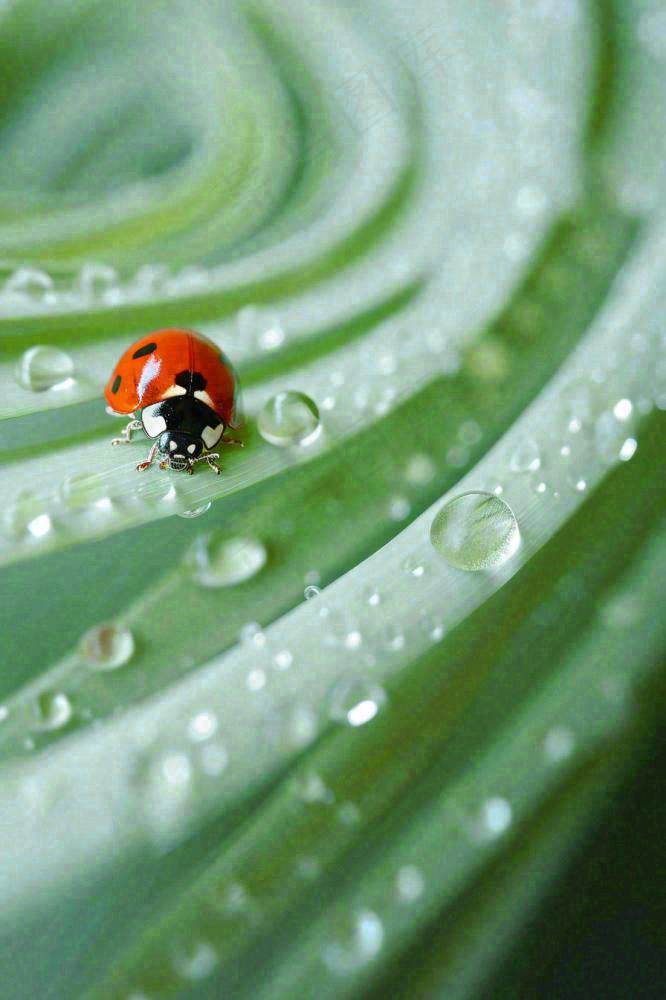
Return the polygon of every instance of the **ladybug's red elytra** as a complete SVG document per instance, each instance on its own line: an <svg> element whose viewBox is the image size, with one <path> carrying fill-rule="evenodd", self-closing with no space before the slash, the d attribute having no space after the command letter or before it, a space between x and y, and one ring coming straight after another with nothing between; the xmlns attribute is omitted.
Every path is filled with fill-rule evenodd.
<svg viewBox="0 0 666 1000"><path fill-rule="evenodd" d="M195 462L204 461L219 475L221 470L216 461L220 454L209 450L221 443L242 445L241 441L223 437L226 427L238 427L239 391L238 380L229 361L219 347L207 338L190 330L171 328L148 333L127 349L116 365L105 389L105 398L114 411L133 415L120 436L112 440L114 445L130 442L132 431L143 429L149 438L156 439L150 450L147 460L137 465L137 471L150 467L158 451L162 457L159 467L184 470L192 475Z"/></svg>

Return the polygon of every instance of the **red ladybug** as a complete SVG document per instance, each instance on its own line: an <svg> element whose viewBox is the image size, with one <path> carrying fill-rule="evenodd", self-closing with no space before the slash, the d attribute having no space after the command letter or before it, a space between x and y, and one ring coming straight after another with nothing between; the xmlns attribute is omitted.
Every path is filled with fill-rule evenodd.
<svg viewBox="0 0 666 1000"><path fill-rule="evenodd" d="M239 398L238 382L228 359L212 341L194 331L172 328L147 334L131 346L120 358L105 389L105 397L113 411L134 415L140 410L140 419L132 419L123 430L122 436L113 440L113 445L130 442L132 431L143 428L149 438L157 439L151 448L147 460L137 465L137 471L151 466L157 451L164 456L159 466L192 472L194 463L203 460L219 475L221 470L215 461L220 454L209 451L219 443L243 445L240 441L223 437L226 426L237 427Z"/></svg>

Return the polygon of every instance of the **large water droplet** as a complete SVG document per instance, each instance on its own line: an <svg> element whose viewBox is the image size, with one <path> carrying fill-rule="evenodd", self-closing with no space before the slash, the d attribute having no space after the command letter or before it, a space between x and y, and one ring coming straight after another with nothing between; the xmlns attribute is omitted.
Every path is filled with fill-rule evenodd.
<svg viewBox="0 0 666 1000"><path fill-rule="evenodd" d="M61 692L51 691L43 691L36 698L32 707L32 724L34 729L46 731L52 731L60 729L67 725L73 715L73 708L68 696Z"/></svg>
<svg viewBox="0 0 666 1000"><path fill-rule="evenodd" d="M113 623L97 625L84 634L79 643L79 651L81 656L91 668L101 671L113 670L127 663L134 653L134 637L128 628Z"/></svg>
<svg viewBox="0 0 666 1000"><path fill-rule="evenodd" d="M322 960L330 971L338 975L350 974L360 969L376 956L381 948L384 936L383 924L378 915L369 909L362 909L348 918L345 926L341 927L333 940L324 944L321 951Z"/></svg>
<svg viewBox="0 0 666 1000"><path fill-rule="evenodd" d="M186 556L186 560L192 570L193 579L202 586L211 588L231 586L245 581L256 575L266 563L267 555L265 547L258 539L206 534L196 539Z"/></svg>
<svg viewBox="0 0 666 1000"><path fill-rule="evenodd" d="M520 533L516 518L508 504L496 495L484 492L469 492L452 499L436 515L431 525L430 540L436 550L454 567L468 571L489 570L503 565L518 549L520 542Z"/></svg>
<svg viewBox="0 0 666 1000"><path fill-rule="evenodd" d="M15 372L18 383L25 389L37 392L49 390L59 390L71 387L73 383L74 364L70 356L63 351L55 347L47 345L35 345L24 352L20 359Z"/></svg>
<svg viewBox="0 0 666 1000"><path fill-rule="evenodd" d="M386 694L383 688L375 682L363 677L351 676L342 679L335 684L331 690L328 703L328 714L333 720L344 722L353 727L364 725L375 717L386 700Z"/></svg>
<svg viewBox="0 0 666 1000"><path fill-rule="evenodd" d="M307 446L314 442L321 432L321 423L318 409L314 401L302 392L287 390L277 393L264 404L257 418L257 426L260 434L269 443L282 447L292 445Z"/></svg>

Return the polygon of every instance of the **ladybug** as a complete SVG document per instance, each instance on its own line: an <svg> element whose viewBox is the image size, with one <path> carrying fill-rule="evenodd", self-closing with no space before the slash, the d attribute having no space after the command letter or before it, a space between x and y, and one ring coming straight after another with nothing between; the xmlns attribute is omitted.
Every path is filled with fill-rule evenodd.
<svg viewBox="0 0 666 1000"><path fill-rule="evenodd" d="M195 462L204 461L219 475L221 470L216 461L220 454L210 450L220 443L243 445L241 441L224 437L225 428L239 426L239 385L232 366L222 351L209 339L190 330L171 328L147 334L127 349L118 362L105 388L105 398L115 412L133 415L120 436L111 442L115 445L130 442L132 431L143 428L148 437L155 440L146 460L136 465L139 471L149 468L158 452L162 458L159 467L186 471L192 475Z"/></svg>

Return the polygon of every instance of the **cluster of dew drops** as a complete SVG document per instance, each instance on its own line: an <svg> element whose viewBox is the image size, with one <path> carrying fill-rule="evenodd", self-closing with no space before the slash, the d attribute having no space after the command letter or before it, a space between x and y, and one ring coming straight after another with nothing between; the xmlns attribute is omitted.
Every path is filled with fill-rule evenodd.
<svg viewBox="0 0 666 1000"><path fill-rule="evenodd" d="M559 418L548 440L540 443L530 436L522 437L508 458L505 475L527 482L534 493L557 501L561 482L578 494L587 491L594 458L607 465L631 459L638 445L631 426L654 405L666 409L666 377L649 400L619 397L611 408L595 417L595 385L592 381L574 380L565 387L558 400ZM497 484L492 491L476 490L457 495L443 505L430 524L430 546L454 568L470 572L491 571L507 563L520 548L521 536L517 519ZM260 539L203 534L197 537L185 557L194 582L205 588L230 587L252 578L266 565L267 551ZM170 822L188 802L196 770L188 749L162 748L141 766L141 796L147 811ZM295 389L278 392L265 402L257 417L257 429L265 441L276 448L307 447L321 438L322 422L317 404L307 394ZM350 914L321 949L321 960L334 975L346 975L370 961L380 952L385 936L384 922L372 908L362 908ZM327 697L327 715L331 720L357 729L374 719L387 702L386 692L370 675L348 674L336 680ZM24 352L16 368L16 380L26 390L38 392L66 390L76 378L74 362L62 349L38 344ZM79 642L79 658L94 671L113 671L131 663L136 649L132 632L125 626L108 622L90 629ZM196 752L196 767L211 779L220 775L229 763L229 752L219 737L217 716L206 706L193 713L186 726L187 745ZM492 794L466 816L465 824L473 840L483 844L505 834L514 819L508 798ZM33 700L29 724L36 735L63 730L77 717L76 707L64 691L44 690ZM57 296L50 278L26 269L7 281L3 294L18 299L30 296L49 305ZM427 880L418 866L407 861L396 870L393 890L397 906L413 905L427 896ZM571 728L564 724L551 726L542 739L542 759L548 766L557 766L573 755L577 740ZM216 967L215 951L210 942L198 942L185 962L180 952L174 959L174 970L189 979L201 979ZM279 727L293 748L306 745L317 734L317 715L302 705ZM119 301L116 275L101 270L84 274L79 294ZM361 630L342 616L342 626L324 604L319 612L343 647L351 651L363 645ZM406 485L425 485L435 477L436 465L429 456L415 451L404 472ZM278 320L262 331L262 349L275 350L285 340ZM404 521L412 509L405 495L391 497L387 512L393 521ZM31 510L27 528L35 539L50 531L50 517ZM314 569L305 577L304 600L322 602L319 574ZM402 569L416 579L428 573L428 561L417 557L405 559ZM389 626L385 636L385 648L399 651L406 643L401 627ZM266 638L259 626L249 622L240 639L260 647ZM266 672L257 667L247 675L248 690L260 691L266 683ZM366 585L362 599L369 609L381 607L381 589ZM275 670L287 670L293 661L291 650L281 648L273 655ZM345 803L337 809L341 822L357 822L360 814L354 803ZM303 858L301 877L316 878L319 870L316 858ZM442 639L445 629L440 620L428 620L431 640ZM468 422L470 430L461 429L459 451L472 441L473 420ZM181 514L185 517L200 517L211 507L209 502ZM159 274L145 272L146 287L154 288ZM7 707L0 707L0 721L8 717ZM312 780L305 798L316 793ZM36 744L28 737L26 748ZM452 452L449 464L457 464Z"/></svg>

